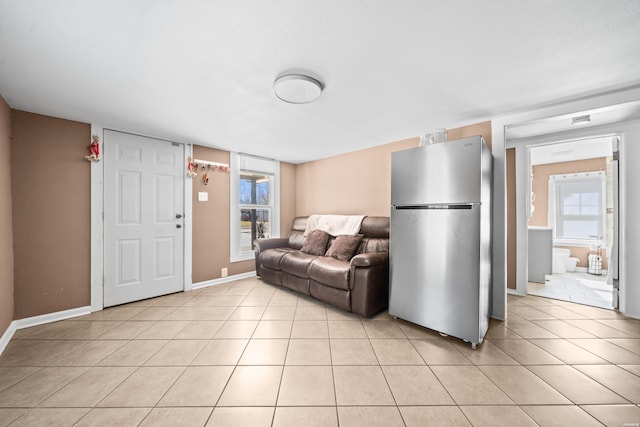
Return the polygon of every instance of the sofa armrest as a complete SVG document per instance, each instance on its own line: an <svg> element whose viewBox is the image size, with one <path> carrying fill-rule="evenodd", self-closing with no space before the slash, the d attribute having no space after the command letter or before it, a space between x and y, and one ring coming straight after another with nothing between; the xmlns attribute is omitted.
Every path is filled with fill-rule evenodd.
<svg viewBox="0 0 640 427"><path fill-rule="evenodd" d="M387 263L389 256L388 252L371 252L367 253L359 254L353 257L350 262L352 267L369 267L377 265L381 265Z"/></svg>
<svg viewBox="0 0 640 427"><path fill-rule="evenodd" d="M259 256L262 251L269 249L283 247L288 247L288 243L289 241L288 236L284 238L263 238L255 239L254 242L255 250L254 248L255 266L256 273L259 277L261 274L259 259Z"/></svg>
<svg viewBox="0 0 640 427"><path fill-rule="evenodd" d="M267 249L282 247L289 247L288 243L289 241L288 236L284 238L269 238L255 239L254 243L255 245L255 251L258 253Z"/></svg>
<svg viewBox="0 0 640 427"><path fill-rule="evenodd" d="M351 306L352 312L368 317L388 307L389 278L389 256L388 252L371 252L357 255L351 259L351 264L350 285L352 293L351 300Z"/></svg>

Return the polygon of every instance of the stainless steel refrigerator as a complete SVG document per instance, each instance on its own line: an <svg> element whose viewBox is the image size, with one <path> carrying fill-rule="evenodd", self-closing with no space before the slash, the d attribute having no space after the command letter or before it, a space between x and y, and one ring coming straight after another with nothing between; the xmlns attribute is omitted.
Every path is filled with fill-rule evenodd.
<svg viewBox="0 0 640 427"><path fill-rule="evenodd" d="M491 216L492 154L481 137L477 136L392 153L390 248L390 290L389 313L393 316L469 342L474 349L483 339L488 327L491 304Z"/></svg>

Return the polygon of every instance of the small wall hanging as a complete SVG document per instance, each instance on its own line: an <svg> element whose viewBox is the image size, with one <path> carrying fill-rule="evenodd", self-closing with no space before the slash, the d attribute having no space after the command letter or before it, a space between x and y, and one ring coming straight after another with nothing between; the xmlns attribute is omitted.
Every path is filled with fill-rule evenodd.
<svg viewBox="0 0 640 427"><path fill-rule="evenodd" d="M96 162L100 161L100 151L99 136L95 134L93 135L92 136L92 140L91 144L87 147L88 149L89 155L85 156L85 159L92 162Z"/></svg>
<svg viewBox="0 0 640 427"><path fill-rule="evenodd" d="M211 171L230 172L230 168L228 164L197 159L193 159L189 158L187 175L193 178L198 175L197 170L200 169L203 171ZM203 181L206 185L208 182L208 173L205 173L203 177Z"/></svg>
<svg viewBox="0 0 640 427"><path fill-rule="evenodd" d="M192 178L196 177L197 176L197 172L196 171L197 167L195 163L193 162L191 158L188 159L188 164L187 169L188 167L187 175Z"/></svg>

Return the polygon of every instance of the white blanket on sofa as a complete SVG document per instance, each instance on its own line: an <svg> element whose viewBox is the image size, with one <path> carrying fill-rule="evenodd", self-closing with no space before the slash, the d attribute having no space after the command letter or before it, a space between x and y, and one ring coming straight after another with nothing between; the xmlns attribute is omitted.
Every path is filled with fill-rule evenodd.
<svg viewBox="0 0 640 427"><path fill-rule="evenodd" d="M322 230L333 236L344 235L356 235L360 231L361 225L365 215L309 215L304 235L306 237L309 232L318 229Z"/></svg>

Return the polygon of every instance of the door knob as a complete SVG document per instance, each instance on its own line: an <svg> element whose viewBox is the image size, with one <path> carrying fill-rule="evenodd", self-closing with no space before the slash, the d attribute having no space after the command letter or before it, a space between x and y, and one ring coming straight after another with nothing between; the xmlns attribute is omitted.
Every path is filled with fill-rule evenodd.
<svg viewBox="0 0 640 427"><path fill-rule="evenodd" d="M182 215L180 214L176 214L176 218L178 219L182 218Z"/></svg>
<svg viewBox="0 0 640 427"><path fill-rule="evenodd" d="M176 224L176 228L178 228L178 229L182 227L182 225L180 224Z"/></svg>

